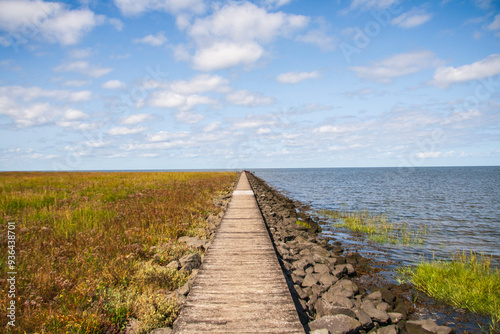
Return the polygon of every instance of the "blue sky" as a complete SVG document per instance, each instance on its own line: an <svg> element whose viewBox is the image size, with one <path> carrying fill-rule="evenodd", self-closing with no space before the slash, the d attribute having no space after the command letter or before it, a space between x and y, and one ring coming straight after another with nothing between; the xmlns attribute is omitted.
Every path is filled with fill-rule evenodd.
<svg viewBox="0 0 500 334"><path fill-rule="evenodd" d="M0 0L0 170L201 169L275 167L338 167L500 165L500 2L483 0L402 1L394 0L336 0L326 1L282 0L232 1L180 0L48 1Z"/></svg>

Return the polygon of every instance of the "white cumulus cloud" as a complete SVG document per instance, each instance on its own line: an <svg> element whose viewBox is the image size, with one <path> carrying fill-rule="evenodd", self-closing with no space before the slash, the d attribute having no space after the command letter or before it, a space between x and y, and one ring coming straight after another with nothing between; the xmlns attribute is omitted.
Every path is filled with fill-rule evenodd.
<svg viewBox="0 0 500 334"><path fill-rule="evenodd" d="M76 92L65 90L50 90L35 86L30 87L14 86L5 86L0 88L0 96L18 99L25 101L31 101L36 99L47 98L58 100L76 102L82 101L86 101L90 99L92 94L90 91L76 91Z"/></svg>
<svg viewBox="0 0 500 334"><path fill-rule="evenodd" d="M211 104L215 103L215 101L206 96L202 96L194 94L190 95L185 95L173 92L169 90L161 90L153 93L150 100L150 105L154 107L171 108L178 109L182 111L186 111L191 109L200 104Z"/></svg>
<svg viewBox="0 0 500 334"><path fill-rule="evenodd" d="M488 25L488 29L491 30L499 30L500 28L500 14L499 14L495 16L494 21L490 24Z"/></svg>
<svg viewBox="0 0 500 334"><path fill-rule="evenodd" d="M160 82L153 80L146 81L144 84L145 89L154 89L148 100L150 106L166 108L174 108L180 111L187 111L199 105L206 104L215 104L217 101L209 97L199 94L212 92L223 93L231 91L228 80L218 75L201 74L186 80L178 80L170 82Z"/></svg>
<svg viewBox="0 0 500 334"><path fill-rule="evenodd" d="M282 83L294 84L307 79L311 79L318 78L320 77L320 73L318 71L315 71L311 72L291 72L283 73L277 76L277 81L281 82Z"/></svg>
<svg viewBox="0 0 500 334"><path fill-rule="evenodd" d="M382 9L387 8L398 3L400 1L398 0L352 0L350 5L347 9L342 11L343 14L347 14L351 11L356 10L362 10L364 11L374 9Z"/></svg>
<svg viewBox="0 0 500 334"><path fill-rule="evenodd" d="M145 36L141 38L137 38L133 40L134 43L138 43L147 44L153 46L160 46L167 42L167 38L165 36L163 32L160 32L155 35L150 34Z"/></svg>
<svg viewBox="0 0 500 334"><path fill-rule="evenodd" d="M204 119L204 116L198 113L189 111L182 111L175 114L175 117L177 121L189 124L195 124L199 122Z"/></svg>
<svg viewBox="0 0 500 334"><path fill-rule="evenodd" d="M193 24L188 27L188 33L194 40L197 46L197 50L192 58L193 66L197 69L208 71L222 69L240 65L247 65L257 61L265 54L263 44L269 43L279 36L289 37L294 32L307 26L309 19L301 15L286 14L282 12L271 13L249 2L230 2L219 8L210 16L203 18L197 18Z"/></svg>
<svg viewBox="0 0 500 334"><path fill-rule="evenodd" d="M438 66L441 62L432 51L425 50L407 53L397 54L382 60L374 62L369 66L359 66L349 67L349 69L355 72L357 76L365 79L377 81L384 83L390 83L395 78L419 72L424 69Z"/></svg>
<svg viewBox="0 0 500 334"><path fill-rule="evenodd" d="M72 45L78 43L83 37L95 27L110 21L104 15L97 15L88 9L77 9L73 10L67 5L57 2L48 2L37 0L33 1L23 0L8 0L4 1L0 1L0 29L9 33L13 36L23 40L32 38L65 45Z"/></svg>
<svg viewBox="0 0 500 334"><path fill-rule="evenodd" d="M239 65L248 65L253 63L260 59L264 52L263 48L258 43L246 43L242 44L229 42L218 42L206 48L203 48L197 51L193 58L193 64L195 69L206 71L218 70Z"/></svg>
<svg viewBox="0 0 500 334"><path fill-rule="evenodd" d="M281 7L282 6L286 5L292 1L293 0L264 0L263 3L266 7L273 8Z"/></svg>
<svg viewBox="0 0 500 334"><path fill-rule="evenodd" d="M169 86L172 90L178 93L182 94L186 94L203 93L211 91L221 91L223 92L229 89L228 85L229 81L226 79L218 75L201 74L194 77L189 80L180 80L172 82Z"/></svg>
<svg viewBox="0 0 500 334"><path fill-rule="evenodd" d="M177 13L184 12L201 13L205 11L205 5L203 0L114 0L115 5L117 6L124 15L131 16L140 15L147 11L162 11L175 14Z"/></svg>
<svg viewBox="0 0 500 334"><path fill-rule="evenodd" d="M111 72L114 68L106 67L102 67L91 65L86 61L74 61L76 62L65 63L52 68L56 72L76 72L97 78L107 74Z"/></svg>
<svg viewBox="0 0 500 334"><path fill-rule="evenodd" d="M115 127L109 130L108 132L109 134L114 136L117 135L125 135L136 134L144 131L148 129L147 128L142 126L138 126L136 127L131 128L127 127Z"/></svg>
<svg viewBox="0 0 500 334"><path fill-rule="evenodd" d="M75 87L79 87L90 84L91 83L90 81L82 80L68 80L62 83L63 86Z"/></svg>
<svg viewBox="0 0 500 334"><path fill-rule="evenodd" d="M102 87L106 89L122 89L126 87L126 84L119 80L109 80L102 84Z"/></svg>
<svg viewBox="0 0 500 334"><path fill-rule="evenodd" d="M63 117L65 120L72 121L84 119L88 117L88 115L84 113L79 110L75 109L69 109L64 112Z"/></svg>
<svg viewBox="0 0 500 334"><path fill-rule="evenodd" d="M189 132L175 132L159 131L158 133L152 134L148 134L147 137L149 142L160 142L176 140L182 138L189 136Z"/></svg>
<svg viewBox="0 0 500 334"><path fill-rule="evenodd" d="M88 117L88 115L81 111L74 108L68 108L57 103L61 101L66 104L68 102L72 103L86 101L91 98L91 92L87 91L82 91L74 92L63 90L48 90L38 87L5 86L0 88L0 114L8 117L19 127L28 127L49 124L54 124L59 125L60 122L70 122L73 127L82 125L80 121Z"/></svg>
<svg viewBox="0 0 500 334"><path fill-rule="evenodd" d="M415 8L407 12L402 14L392 19L391 24L399 27L408 29L409 28L413 28L422 25L428 21L432 18L432 14L426 12L420 9Z"/></svg>
<svg viewBox="0 0 500 334"><path fill-rule="evenodd" d="M456 83L466 82L467 81L476 80L500 74L500 54L493 54L483 59L475 62L471 64L458 67L448 66L450 67L440 67L436 69L433 79L431 83L437 86L444 88Z"/></svg>
<svg viewBox="0 0 500 334"><path fill-rule="evenodd" d="M236 105L240 105L249 107L253 107L272 104L275 100L271 97L267 97L258 95L251 92L247 90L239 90L226 95L226 100Z"/></svg>
<svg viewBox="0 0 500 334"><path fill-rule="evenodd" d="M148 114L134 114L122 118L119 120L120 124L129 125L137 124L140 123L151 120L152 119L152 115Z"/></svg>
<svg viewBox="0 0 500 334"><path fill-rule="evenodd" d="M500 37L500 31L499 33L500 27L500 14L499 14L495 16L493 22L488 25L488 30L495 31L495 35L496 37Z"/></svg>

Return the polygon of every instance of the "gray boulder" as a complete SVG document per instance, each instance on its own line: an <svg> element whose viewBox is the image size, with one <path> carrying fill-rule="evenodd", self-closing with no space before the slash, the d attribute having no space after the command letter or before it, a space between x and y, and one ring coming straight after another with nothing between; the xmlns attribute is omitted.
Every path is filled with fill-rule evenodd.
<svg viewBox="0 0 500 334"><path fill-rule="evenodd" d="M364 300L361 306L361 310L362 310L366 313L375 321L381 323L387 323L390 318L388 314L384 311L378 310L370 300Z"/></svg>
<svg viewBox="0 0 500 334"><path fill-rule="evenodd" d="M349 299L340 295L325 294L324 298L325 300L333 305L342 306L347 308L352 309L354 306L353 302Z"/></svg>
<svg viewBox="0 0 500 334"><path fill-rule="evenodd" d="M345 266L343 265L335 265L334 269L331 270L331 273L337 277L341 277L347 274L347 270Z"/></svg>
<svg viewBox="0 0 500 334"><path fill-rule="evenodd" d="M314 265L314 272L319 273L330 273L330 270L328 266L324 264L318 263Z"/></svg>
<svg viewBox="0 0 500 334"><path fill-rule="evenodd" d="M305 269L311 264L305 259L301 259L292 263L293 268L299 270L305 271Z"/></svg>
<svg viewBox="0 0 500 334"><path fill-rule="evenodd" d="M305 277L306 276L306 272L304 270L300 269L297 269L293 271L294 274L301 277Z"/></svg>
<svg viewBox="0 0 500 334"><path fill-rule="evenodd" d="M178 294L185 296L189 293L191 287L190 284L187 283L185 284L181 287L176 290Z"/></svg>
<svg viewBox="0 0 500 334"><path fill-rule="evenodd" d="M332 315L343 314L353 318L356 318L356 314L350 309L342 306L334 305L333 305L329 303L323 299L319 299L315 304L316 314L316 318L319 319L323 317L328 315Z"/></svg>
<svg viewBox="0 0 500 334"><path fill-rule="evenodd" d="M312 286L318 283L318 278L313 274L307 274L302 283L301 282L302 287L305 287Z"/></svg>
<svg viewBox="0 0 500 334"><path fill-rule="evenodd" d="M366 296L366 300L367 299L371 300L374 304L377 304L381 302L382 300L382 293L380 291L376 291Z"/></svg>
<svg viewBox="0 0 500 334"><path fill-rule="evenodd" d="M356 317L363 327L367 328L371 327L373 323L370 316L365 312L361 310L357 309L354 309L354 310Z"/></svg>
<svg viewBox="0 0 500 334"><path fill-rule="evenodd" d="M321 329L315 330L310 332L310 334L329 334L331 333L327 330L329 329L324 328L326 329Z"/></svg>
<svg viewBox="0 0 500 334"><path fill-rule="evenodd" d="M388 312L389 318L390 316L391 321L393 324L397 323L403 319L403 315L401 313L393 312Z"/></svg>
<svg viewBox="0 0 500 334"><path fill-rule="evenodd" d="M302 299L306 299L308 296L308 294L298 285L294 285L294 288L297 293L298 297Z"/></svg>
<svg viewBox="0 0 500 334"><path fill-rule="evenodd" d="M337 269L344 271L346 271L348 275L353 275L355 272L355 270L352 264L339 264L341 265L337 265L336 268Z"/></svg>
<svg viewBox="0 0 500 334"><path fill-rule="evenodd" d="M325 316L317 320L310 322L309 326L312 331L322 329L327 329L332 334L347 334L356 333L361 327L360 322L353 318L342 314L338 314L331 316Z"/></svg>
<svg viewBox="0 0 500 334"><path fill-rule="evenodd" d="M189 272L200 267L201 263L201 256L197 253L191 253L193 254L188 254L184 256L179 260L181 267L181 271L185 271Z"/></svg>
<svg viewBox="0 0 500 334"><path fill-rule="evenodd" d="M181 266L179 262L180 261L174 260L170 262L169 262L166 267L169 268L177 270L180 269Z"/></svg>
<svg viewBox="0 0 500 334"><path fill-rule="evenodd" d="M184 236L178 238L178 242L185 243L187 246L199 249L205 249L205 240L201 241L198 237L194 237Z"/></svg>
<svg viewBox="0 0 500 334"><path fill-rule="evenodd" d="M389 326L383 327L377 330L377 334L398 334L397 327L395 325L391 325Z"/></svg>
<svg viewBox="0 0 500 334"><path fill-rule="evenodd" d="M327 273L321 273L318 279L320 284L324 286L327 290L329 288L338 281L338 278L335 276L331 275Z"/></svg>
<svg viewBox="0 0 500 334"><path fill-rule="evenodd" d="M382 300L388 303L388 304L393 305L396 298L395 299L395 295L388 289L386 288L374 288L379 291L380 291L382 298Z"/></svg>
<svg viewBox="0 0 500 334"><path fill-rule="evenodd" d="M358 291L358 287L352 281L344 279L342 279L334 284L328 291L327 294L331 294L331 298L336 295L342 296L346 298L350 298L354 296Z"/></svg>
<svg viewBox="0 0 500 334"><path fill-rule="evenodd" d="M299 285L303 283L304 278L300 276L295 274L295 273L296 272L292 273L291 278L294 283Z"/></svg>
<svg viewBox="0 0 500 334"><path fill-rule="evenodd" d="M384 311L388 312L387 311L390 307L390 305L389 304L385 302L382 302L377 305L376 304L376 308L380 310Z"/></svg>
<svg viewBox="0 0 500 334"><path fill-rule="evenodd" d="M336 285L340 286L344 289L350 291L352 291L354 294L358 292L358 287L355 283L350 280L346 279L343 279L336 283Z"/></svg>
<svg viewBox="0 0 500 334"><path fill-rule="evenodd" d="M447 334L452 333L452 329L445 326L441 326L437 325L435 321L428 319L430 320L426 320L408 321L406 323L405 328L409 334L431 333L438 334Z"/></svg>

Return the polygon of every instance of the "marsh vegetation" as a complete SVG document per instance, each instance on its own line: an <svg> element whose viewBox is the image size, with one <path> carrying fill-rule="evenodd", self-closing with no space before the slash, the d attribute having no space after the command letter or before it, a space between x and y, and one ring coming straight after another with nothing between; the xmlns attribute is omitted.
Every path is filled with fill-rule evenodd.
<svg viewBox="0 0 500 334"><path fill-rule="evenodd" d="M11 331L17 333L86 333L119 332L132 318L137 320L139 333L145 333L153 328L168 326L177 316L179 306L173 290L186 283L189 273L165 266L169 261L178 259L187 253L199 251L176 241L181 236L207 237L207 217L218 215L222 210L213 199L229 192L237 178L237 173L152 173L76 173L0 173L0 243L2 247L0 270L6 273L7 222L15 222L17 271L16 294L16 327ZM7 294L2 290L0 316L6 319Z"/></svg>
<svg viewBox="0 0 500 334"><path fill-rule="evenodd" d="M425 243L423 238L429 233L429 228L426 224L419 227L415 227L405 222L393 219L386 215L374 213L367 210L350 211L318 210L319 215L333 220L334 227L344 227L354 232L358 232L364 234L371 240L380 243L410 245L417 245Z"/></svg>
<svg viewBox="0 0 500 334"><path fill-rule="evenodd" d="M491 317L491 324L488 330L493 333L499 331L500 313L500 271L498 267L499 263L494 263L493 257L471 252L457 252L450 261L435 259L422 259L415 267L402 267L398 270L401 281L409 281L417 289L436 299L440 300L455 307L473 312L487 315Z"/></svg>

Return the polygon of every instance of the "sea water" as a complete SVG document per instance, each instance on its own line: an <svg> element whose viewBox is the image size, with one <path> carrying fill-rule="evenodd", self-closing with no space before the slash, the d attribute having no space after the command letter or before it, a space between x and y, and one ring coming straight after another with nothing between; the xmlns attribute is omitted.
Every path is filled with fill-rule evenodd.
<svg viewBox="0 0 500 334"><path fill-rule="evenodd" d="M363 210L379 214L384 214L398 221L407 223L415 229L426 227L428 233L422 236L422 244L408 246L386 244L383 256L407 264L412 264L419 260L422 256L449 259L458 251L483 253L494 257L496 262L500 256L500 167L422 167L418 168L338 168L284 169L257 169L252 172L289 197L311 207L310 214L314 214L319 210L324 209L349 212ZM333 236L346 242L355 242L347 232L337 229L334 233L327 229Z"/></svg>

